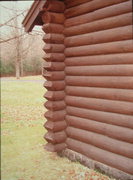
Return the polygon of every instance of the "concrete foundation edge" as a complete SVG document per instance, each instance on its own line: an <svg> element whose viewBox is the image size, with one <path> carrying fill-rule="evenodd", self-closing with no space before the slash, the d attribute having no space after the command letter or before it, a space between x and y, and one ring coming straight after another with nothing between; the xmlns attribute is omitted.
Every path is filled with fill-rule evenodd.
<svg viewBox="0 0 133 180"><path fill-rule="evenodd" d="M81 154L76 152L69 149L66 149L58 153L59 157L60 156L66 157L72 161L77 161L91 169L95 169L103 173L104 173L109 176L117 179L118 180L133 180L133 175L128 174L124 172L108 166L99 162L93 160Z"/></svg>

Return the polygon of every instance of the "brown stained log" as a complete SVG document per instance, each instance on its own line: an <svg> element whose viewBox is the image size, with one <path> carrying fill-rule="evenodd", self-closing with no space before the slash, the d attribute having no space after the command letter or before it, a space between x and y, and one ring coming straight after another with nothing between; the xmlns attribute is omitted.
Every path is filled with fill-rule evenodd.
<svg viewBox="0 0 133 180"><path fill-rule="evenodd" d="M131 25L132 19L132 13L126 13L128 14L124 14L113 17L106 18L102 19L92 22L83 24L76 26L69 27L64 29L64 34L67 36L73 36L87 33L103 30L119 27L129 25Z"/></svg>
<svg viewBox="0 0 133 180"><path fill-rule="evenodd" d="M86 14L71 18L67 19L66 18L65 25L67 27L69 27L77 25L82 24L88 23L99 19L103 19L109 17L116 16L122 14L127 13L132 11L132 4L131 0L129 1L127 1L119 4L115 4L113 3L114 5L100 9L98 9L95 11L90 12Z"/></svg>
<svg viewBox="0 0 133 180"><path fill-rule="evenodd" d="M64 14L62 13L57 13L49 12L45 12L42 16L42 21L47 24L48 23L63 24L65 19Z"/></svg>
<svg viewBox="0 0 133 180"><path fill-rule="evenodd" d="M131 26L126 26L112 29L99 31L97 32L93 32L91 33L78 35L70 37L65 38L65 40L64 42L66 47L82 46L83 45L96 44L110 42L116 41L120 41L125 40L132 39L132 26L130 25Z"/></svg>
<svg viewBox="0 0 133 180"><path fill-rule="evenodd" d="M57 81L62 80L66 79L65 78L65 75L64 71L45 71L47 72L43 73L43 75L45 78L45 79L53 81L59 80Z"/></svg>
<svg viewBox="0 0 133 180"><path fill-rule="evenodd" d="M46 25L46 23L42 26L42 30L46 33L53 33L58 34L63 33L64 29L64 26L60 24L48 23Z"/></svg>
<svg viewBox="0 0 133 180"><path fill-rule="evenodd" d="M67 137L65 132L63 131L59 132L54 132L56 133L51 132L47 132L44 137L47 141L48 143L57 144L65 142L66 138Z"/></svg>
<svg viewBox="0 0 133 180"><path fill-rule="evenodd" d="M44 115L44 117L51 121L63 121L66 114L66 111L65 110L61 110L59 111L47 111Z"/></svg>
<svg viewBox="0 0 133 180"><path fill-rule="evenodd" d="M56 111L65 109L66 105L64 101L63 100L61 101L49 101L45 102L44 106L48 109L52 111Z"/></svg>
<svg viewBox="0 0 133 180"><path fill-rule="evenodd" d="M133 130L133 116L121 114L106 112L99 111L88 109L79 108L70 106L69 107L68 105L66 109L68 114L73 116L89 119L96 121L105 123L119 126L123 127L132 128ZM118 130L117 137L119 136L121 139L121 132L120 134ZM124 133L126 134L126 130Z"/></svg>
<svg viewBox="0 0 133 180"><path fill-rule="evenodd" d="M61 131L64 130L67 126L66 122L64 121L56 121L58 122L47 121L44 125L45 128L50 131L55 132Z"/></svg>
<svg viewBox="0 0 133 180"><path fill-rule="evenodd" d="M69 138L68 138L66 142L67 143L67 147L72 150L80 153L92 159L108 165L112 167L116 168L130 174L133 174L133 163L132 159L124 157L125 156L118 155L114 153L109 152L96 147L79 141Z"/></svg>
<svg viewBox="0 0 133 180"><path fill-rule="evenodd" d="M133 158L133 144L132 144L125 142L113 139L109 137L103 135L88 131L80 129L79 129L72 127L67 127L66 132L68 137L78 140L85 143L93 145L104 150L105 150L118 154L125 156L129 158ZM133 135L132 138L133 140Z"/></svg>
<svg viewBox="0 0 133 180"><path fill-rule="evenodd" d="M65 95L65 92L63 91L47 91L44 96L47 100L56 101L58 101L64 99Z"/></svg>
<svg viewBox="0 0 133 180"><path fill-rule="evenodd" d="M54 145L50 143L48 143L45 145L45 149L51 152L57 152L61 151L66 148L66 144L65 143L57 144Z"/></svg>
<svg viewBox="0 0 133 180"><path fill-rule="evenodd" d="M133 53L126 53L124 54L111 54L101 55L87 56L73 57L69 57L65 59L65 64L68 66L82 66L99 65L105 65L122 64L133 64Z"/></svg>
<svg viewBox="0 0 133 180"><path fill-rule="evenodd" d="M76 107L90 109L102 111L109 112L119 113L122 114L133 115L133 103L129 102L118 101L101 99L93 98L80 97L72 96L66 96L65 101L67 105Z"/></svg>
<svg viewBox="0 0 133 180"><path fill-rule="evenodd" d="M124 41L110 42L108 43L96 44L83 46L75 47L66 48L65 51L65 55L69 57L72 56L72 57L75 56L83 56L96 55L105 54L120 53L124 53L133 52L133 45L132 40L126 40Z"/></svg>
<svg viewBox="0 0 133 180"><path fill-rule="evenodd" d="M47 11L55 12L59 13L63 13L65 9L65 4L63 2L56 0L49 0L47 1L46 2L45 7Z"/></svg>
<svg viewBox="0 0 133 180"><path fill-rule="evenodd" d="M53 61L58 62L63 62L65 58L64 53L47 53L49 54L45 54L43 58L45 61L50 61L55 62Z"/></svg>
<svg viewBox="0 0 133 180"><path fill-rule="evenodd" d="M50 33L52 34L48 33L50 34L45 34L43 38L43 41L46 43L50 43L55 44L53 43L58 44L63 44L64 42L64 35L62 34L58 34Z"/></svg>
<svg viewBox="0 0 133 180"><path fill-rule="evenodd" d="M46 34L43 39L46 44L44 48L43 49L46 53L44 57L44 60L49 61L45 63L44 67L46 67L44 70L43 76L48 80L44 83L44 87L46 87L49 91L45 94L44 98L45 97L50 101L48 101L43 105L50 111L48 111L43 115L47 118L48 122L43 126L46 127L48 131L46 135L44 137L48 142L47 146L46 144L46 149L50 151L55 151L57 152L63 150L66 146L65 142L67 137L65 132L63 128L65 128L66 124L65 119L66 112L65 109L66 105L64 101L65 93L64 91L65 87L65 80L64 82L65 76L64 70L65 66L64 61L65 57L64 52L65 47L64 44L64 37L63 33L64 27L64 23L65 17L63 11L64 13L65 6L64 2L59 1L55 0L47 0L44 8L45 12L42 16L42 21L47 24L45 25L44 25L42 29ZM64 123L65 121L65 125L64 127ZM54 123L57 122L59 123Z"/></svg>
<svg viewBox="0 0 133 180"><path fill-rule="evenodd" d="M44 62L43 67L46 69L44 70L55 71L60 71L64 70L65 66L65 63L63 62Z"/></svg>
<svg viewBox="0 0 133 180"><path fill-rule="evenodd" d="M70 75L85 76L133 76L133 65L129 64L131 65L108 65L92 66L85 66L75 67L71 66L70 68L70 66L65 68L65 70L66 74Z"/></svg>
<svg viewBox="0 0 133 180"><path fill-rule="evenodd" d="M133 131L132 129L118 126L105 123L101 122L97 122L97 121L84 118L76 117L77 116L66 115L65 119L69 127L70 126L76 127L76 128L85 130L94 132L95 133L102 134L107 137L107 136L112 138L117 139L121 141L125 141L129 143L132 143L133 141Z"/></svg>
<svg viewBox="0 0 133 180"><path fill-rule="evenodd" d="M127 89L133 89L133 77L114 76L110 77L109 75L108 77L106 76L100 77L102 76L66 76L66 81L67 85L78 86L93 87L97 87L114 88L118 88L122 89L120 88Z"/></svg>
<svg viewBox="0 0 133 180"><path fill-rule="evenodd" d="M55 91L59 91L64 90L65 86L65 82L63 81L47 81L44 83L44 87L49 90Z"/></svg>
<svg viewBox="0 0 133 180"><path fill-rule="evenodd" d="M85 3L93 0L67 0L65 1L66 5L67 8L79 5L80 4Z"/></svg>
<svg viewBox="0 0 133 180"><path fill-rule="evenodd" d="M64 51L65 47L63 44L46 44L43 49L46 53L60 53Z"/></svg>
<svg viewBox="0 0 133 180"><path fill-rule="evenodd" d="M65 17L68 18L76 16L90 12L94 11L98 9L102 8L116 4L118 4L123 2L126 0L116 0L118 1L114 0L107 0L109 1L105 0L102 0L102 2L101 4L101 0L94 0L96 1L92 1L79 5L65 10Z"/></svg>
<svg viewBox="0 0 133 180"><path fill-rule="evenodd" d="M81 87L67 86L65 90L67 95L74 96L86 97L95 98L107 99L114 100L124 101L133 102L133 90L120 89L106 88L102 88L86 87Z"/></svg>

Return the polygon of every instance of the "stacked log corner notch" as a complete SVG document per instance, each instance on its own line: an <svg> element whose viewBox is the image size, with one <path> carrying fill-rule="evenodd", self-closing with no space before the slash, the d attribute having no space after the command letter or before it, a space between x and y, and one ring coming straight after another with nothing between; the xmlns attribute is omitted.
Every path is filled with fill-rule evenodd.
<svg viewBox="0 0 133 180"><path fill-rule="evenodd" d="M45 54L44 58L45 62L44 67L44 71L43 76L48 80L44 83L44 87L48 90L44 96L48 101L43 105L48 109L44 116L46 117L47 121L44 125L44 126L48 131L44 137L47 141L48 142L45 147L48 151L57 152L62 151L66 146L65 142L66 140L66 135L65 130L66 126L65 117L66 112L65 111L65 101L64 103L65 94L64 89L65 91L65 75L64 70L65 66L64 62L65 58L64 53L65 46L64 45L64 36L63 32L64 28L64 19L65 21L64 14L65 6L63 2L54 0L48 0L45 6L46 10L42 16L42 19L44 23L43 28L43 30L45 33L43 40L46 43L43 50L44 50L46 54Z"/></svg>

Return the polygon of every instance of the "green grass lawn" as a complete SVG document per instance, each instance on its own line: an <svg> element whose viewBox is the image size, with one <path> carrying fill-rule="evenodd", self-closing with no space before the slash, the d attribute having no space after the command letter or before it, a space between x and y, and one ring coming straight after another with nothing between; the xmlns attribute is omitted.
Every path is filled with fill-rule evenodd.
<svg viewBox="0 0 133 180"><path fill-rule="evenodd" d="M110 178L95 171L89 169L77 163L72 162L65 158L58 157L55 153L51 153L44 150L44 145L46 142L43 137L46 131L43 127L44 122L46 121L43 116L43 115L46 110L43 105L45 101L43 97L45 90L43 87L43 82L28 82L17 80L19 81L3 81L2 79L1 84L1 103L2 107L1 114L1 132L2 136L1 141L1 148L2 158L1 156L2 164L1 170L2 172L2 180L109 180ZM35 79L39 80L44 79L40 76L32 77L26 77L21 79L28 79L30 80ZM16 78L7 78L13 80Z"/></svg>

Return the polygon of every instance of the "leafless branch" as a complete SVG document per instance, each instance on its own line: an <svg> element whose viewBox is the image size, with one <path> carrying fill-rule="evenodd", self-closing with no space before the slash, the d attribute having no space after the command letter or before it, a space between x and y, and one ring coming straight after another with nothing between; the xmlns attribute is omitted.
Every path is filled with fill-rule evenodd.
<svg viewBox="0 0 133 180"><path fill-rule="evenodd" d="M5 24L1 24L0 27L7 25L8 23L15 19L17 18L15 17L17 17L23 14L23 13L27 11L28 10L24 10L24 11L19 14L18 14L4 23Z"/></svg>
<svg viewBox="0 0 133 180"><path fill-rule="evenodd" d="M22 30L24 29L20 27L17 27L13 25L6 24L5 26L7 26L15 28ZM40 32L42 31L32 30L32 32L36 32L36 35L42 35L44 33ZM29 33L31 35L35 35L30 33Z"/></svg>
<svg viewBox="0 0 133 180"><path fill-rule="evenodd" d="M18 38L25 35L26 33L21 34L23 35L13 37L5 40L0 41L0 43L4 43Z"/></svg>
<svg viewBox="0 0 133 180"><path fill-rule="evenodd" d="M20 11L20 12L24 10L18 10L12 9L0 4L0 6L8 10L15 11Z"/></svg>

